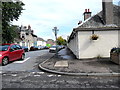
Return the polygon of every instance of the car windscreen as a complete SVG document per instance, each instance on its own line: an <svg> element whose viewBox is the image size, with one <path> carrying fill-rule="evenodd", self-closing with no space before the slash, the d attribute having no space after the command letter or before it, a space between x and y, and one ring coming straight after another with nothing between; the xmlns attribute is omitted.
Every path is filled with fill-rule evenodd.
<svg viewBox="0 0 120 90"><path fill-rule="evenodd" d="M56 46L52 46L51 48L56 48Z"/></svg>
<svg viewBox="0 0 120 90"><path fill-rule="evenodd" d="M7 51L9 46L11 45L0 45L0 51Z"/></svg>

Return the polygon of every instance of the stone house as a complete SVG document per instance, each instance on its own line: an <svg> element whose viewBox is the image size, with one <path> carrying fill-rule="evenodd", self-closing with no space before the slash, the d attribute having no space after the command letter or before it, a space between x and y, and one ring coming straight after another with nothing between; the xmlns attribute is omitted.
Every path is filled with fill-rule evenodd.
<svg viewBox="0 0 120 90"><path fill-rule="evenodd" d="M20 35L19 33L21 40L20 42L19 40L19 44L22 46L26 46L30 48L32 46L37 46L37 37L33 32L33 30L32 30L30 25L27 26L29 27L23 26L21 26L20 29Z"/></svg>
<svg viewBox="0 0 120 90"><path fill-rule="evenodd" d="M75 54L78 59L92 58L99 57L110 57L110 50L114 47L119 47L120 45L120 6L114 5L113 6L112 0L109 0L109 2L106 0L102 0L102 11L93 16L91 16L91 13L89 9L86 9L84 13L84 19L85 21L81 23L78 24L80 25L76 28L74 28L68 40L68 48ZM95 36L96 34L97 38L96 40L93 40L91 37Z"/></svg>

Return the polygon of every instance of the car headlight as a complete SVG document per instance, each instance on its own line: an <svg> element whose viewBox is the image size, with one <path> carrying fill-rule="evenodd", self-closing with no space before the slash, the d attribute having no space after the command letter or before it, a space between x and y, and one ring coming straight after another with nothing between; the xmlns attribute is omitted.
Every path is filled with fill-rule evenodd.
<svg viewBox="0 0 120 90"><path fill-rule="evenodd" d="M2 57L1 53L0 56L1 57Z"/></svg>

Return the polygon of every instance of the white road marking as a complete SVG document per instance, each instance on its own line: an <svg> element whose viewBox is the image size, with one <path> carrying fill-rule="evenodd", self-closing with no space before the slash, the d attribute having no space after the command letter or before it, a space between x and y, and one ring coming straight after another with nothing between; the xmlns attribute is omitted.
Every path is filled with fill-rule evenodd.
<svg viewBox="0 0 120 90"><path fill-rule="evenodd" d="M35 74L35 72L31 72L34 74Z"/></svg>
<svg viewBox="0 0 120 90"><path fill-rule="evenodd" d="M58 75L58 77L61 77L61 75Z"/></svg>
<svg viewBox="0 0 120 90"><path fill-rule="evenodd" d="M46 75L49 77L55 76L53 75Z"/></svg>
<svg viewBox="0 0 120 90"><path fill-rule="evenodd" d="M44 74L44 72L36 72L39 74Z"/></svg>
<svg viewBox="0 0 120 90"><path fill-rule="evenodd" d="M35 77L39 77L41 75L34 75Z"/></svg>
<svg viewBox="0 0 120 90"><path fill-rule="evenodd" d="M0 75L2 72L3 71L0 71Z"/></svg>
<svg viewBox="0 0 120 90"><path fill-rule="evenodd" d="M22 61L17 61L13 63L23 63L27 61L27 60L31 58L30 57L26 58L26 59Z"/></svg>
<svg viewBox="0 0 120 90"><path fill-rule="evenodd" d="M18 76L16 74L12 74L11 76Z"/></svg>

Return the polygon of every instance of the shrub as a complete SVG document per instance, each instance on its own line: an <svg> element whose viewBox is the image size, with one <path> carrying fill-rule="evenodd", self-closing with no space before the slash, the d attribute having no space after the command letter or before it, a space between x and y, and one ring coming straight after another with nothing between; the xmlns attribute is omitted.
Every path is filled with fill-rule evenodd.
<svg viewBox="0 0 120 90"><path fill-rule="evenodd" d="M94 34L90 37L92 40L97 40L98 39L98 35Z"/></svg>
<svg viewBox="0 0 120 90"><path fill-rule="evenodd" d="M112 48L110 52L113 53L120 53L120 48L113 47L115 48Z"/></svg>

